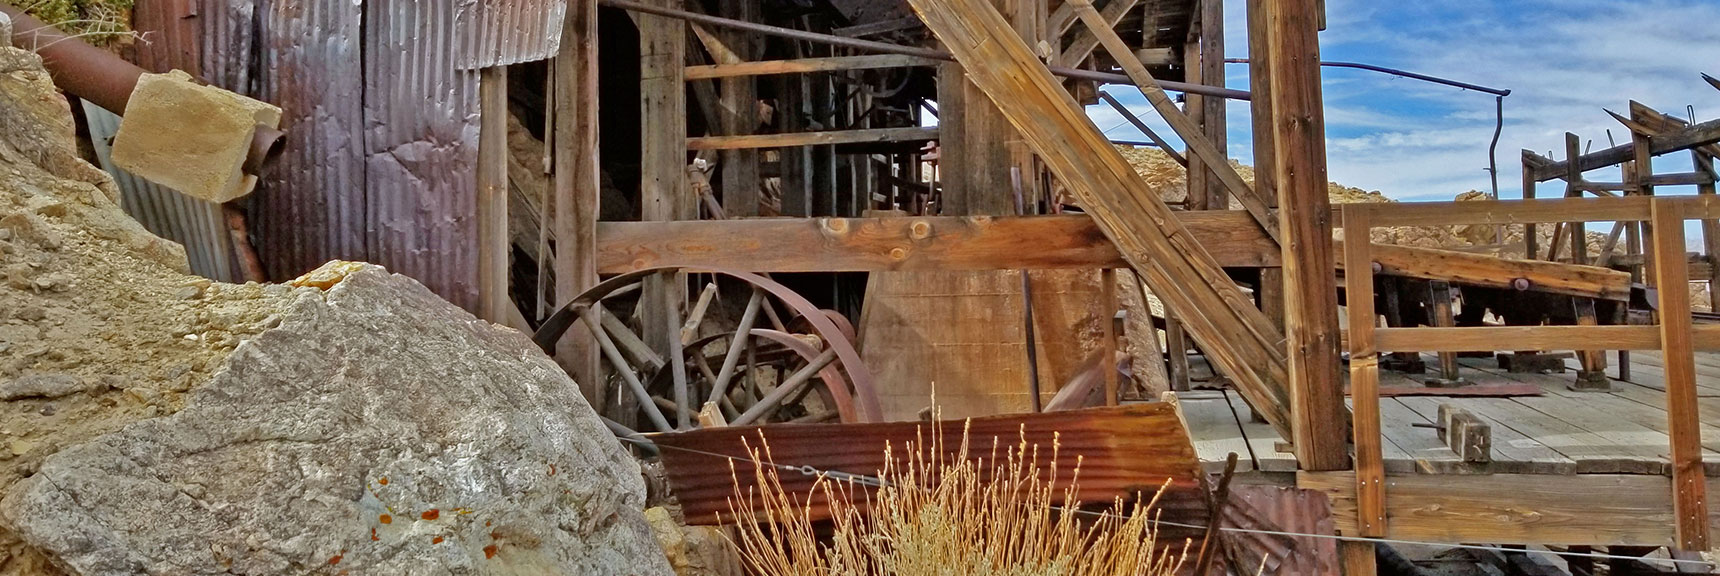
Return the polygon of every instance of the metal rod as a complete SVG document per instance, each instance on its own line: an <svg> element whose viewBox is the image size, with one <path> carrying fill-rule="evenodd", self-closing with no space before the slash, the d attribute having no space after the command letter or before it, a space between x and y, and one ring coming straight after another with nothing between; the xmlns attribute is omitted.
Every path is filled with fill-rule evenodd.
<svg viewBox="0 0 1720 576"><path fill-rule="evenodd" d="M1031 277L1028 270L1022 269L1020 273L1022 288L1022 300L1024 335L1031 406L1035 414L1043 411L1040 391L1041 387L1039 378L1032 301ZM1018 216L1026 216L1026 209L1020 167L1011 166L1010 171L1016 212Z"/></svg>
<svg viewBox="0 0 1720 576"><path fill-rule="evenodd" d="M123 117L132 94L141 76L148 72L108 51L93 46L76 37L69 36L19 9L0 1L0 13L10 18L13 26L11 45L38 54L57 87ZM263 168L281 152L284 132L260 125L255 133L242 168L246 174L261 175Z"/></svg>
<svg viewBox="0 0 1720 576"><path fill-rule="evenodd" d="M1487 93L1502 97L1511 94L1511 90L1507 89L1494 88L1412 72L1403 70L1368 64L1342 61L1323 61L1319 64L1324 67L1335 67L1367 70L1444 85ZM1223 62L1235 64L1247 64L1251 61L1246 58L1228 58Z"/></svg>
<svg viewBox="0 0 1720 576"><path fill-rule="evenodd" d="M859 39L729 19L676 9L653 6L630 0L598 0L598 4L602 6L678 19L772 36L878 52L915 56L949 62L955 62L954 56L947 51ZM1238 100L1248 100L1251 94L1246 91L1179 82L1161 81L1162 87L1167 90ZM1105 83L1131 84L1126 75L1057 66L1047 66L1051 73L1061 77Z"/></svg>
<svg viewBox="0 0 1720 576"><path fill-rule="evenodd" d="M1187 159L1179 153L1137 116L1130 111L1119 101L1107 92L1100 91L1099 96L1122 115L1125 119L1149 138L1153 144L1168 154L1179 164L1187 168Z"/></svg>

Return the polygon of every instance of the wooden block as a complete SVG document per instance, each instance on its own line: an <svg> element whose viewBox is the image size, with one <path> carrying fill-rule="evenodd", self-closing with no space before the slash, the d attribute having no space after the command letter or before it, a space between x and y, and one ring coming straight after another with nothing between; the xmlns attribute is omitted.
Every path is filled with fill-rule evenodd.
<svg viewBox="0 0 1720 576"><path fill-rule="evenodd" d="M1491 425L1469 411L1443 403L1439 408L1439 437L1466 462L1475 463L1491 463Z"/></svg>

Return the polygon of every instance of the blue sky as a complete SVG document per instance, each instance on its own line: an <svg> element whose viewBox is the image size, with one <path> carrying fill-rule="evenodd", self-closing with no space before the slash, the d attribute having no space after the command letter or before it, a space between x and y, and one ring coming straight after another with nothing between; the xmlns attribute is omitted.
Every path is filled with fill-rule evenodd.
<svg viewBox="0 0 1720 576"><path fill-rule="evenodd" d="M1511 90L1505 101L1505 126L1499 146L1500 190L1502 198L1520 198L1520 150L1526 148L1563 159L1564 131L1576 132L1596 150L1608 147L1607 129L1620 144L1630 137L1602 108L1627 114L1630 99L1684 118L1689 105L1698 121L1720 117L1720 93L1703 82L1698 72L1720 75L1720 0L1650 0L1638 2L1575 0L1396 2L1328 0L1328 29L1320 35L1323 60L1365 62ZM1487 156L1494 120L1493 96L1358 70L1325 68L1323 74L1330 179L1407 201L1449 200L1464 190L1488 190ZM1230 155L1251 163L1248 103L1230 102ZM1246 57L1244 2L1226 0L1226 41L1231 57ZM1104 104L1088 109L1096 124L1115 139L1142 140L1141 135ZM1162 134L1175 138L1132 86L1105 87ZM1690 171L1688 154L1658 157L1657 173ZM1247 88L1246 65L1227 66L1228 86ZM1590 180L1618 180L1617 170L1589 172ZM1661 189L1661 194L1690 194L1693 187Z"/></svg>

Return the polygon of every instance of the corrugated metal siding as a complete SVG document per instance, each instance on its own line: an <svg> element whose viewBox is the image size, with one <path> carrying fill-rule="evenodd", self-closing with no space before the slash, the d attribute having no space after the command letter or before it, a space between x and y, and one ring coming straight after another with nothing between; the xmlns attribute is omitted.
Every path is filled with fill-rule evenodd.
<svg viewBox="0 0 1720 576"><path fill-rule="evenodd" d="M183 70L195 76L201 76L200 24L202 19L194 15L199 9L196 3L167 0L140 0L135 3L132 10L132 24L135 30L144 34L149 42L136 42L131 45L138 66L157 73L175 69Z"/></svg>
<svg viewBox="0 0 1720 576"><path fill-rule="evenodd" d="M277 1L262 6L258 98L283 108L284 154L270 167L250 210L260 256L271 279L291 279L332 259L371 260L367 234L364 130L365 116L362 54L363 6L351 1L313 2ZM230 38L248 37L248 11L234 5L228 16ZM238 82L250 76L240 57L250 58L248 49L222 62Z"/></svg>
<svg viewBox="0 0 1720 576"><path fill-rule="evenodd" d="M103 169L112 174L122 194L122 208L157 236L180 243L185 247L192 271L201 276L224 281L238 281L237 275L231 264L230 244L222 211L219 205L190 197L132 175L114 166L110 159L112 137L118 130L121 121L120 117L87 101L82 101L83 107L96 153Z"/></svg>
<svg viewBox="0 0 1720 576"><path fill-rule="evenodd" d="M1079 501L1104 504L1116 497L1152 496L1168 479L1172 482L1156 509L1167 520L1202 526L1207 522L1207 510L1198 490L1199 462L1178 415L1168 403L1149 403L1122 407L974 418L967 421L944 421L938 429L915 422L724 427L651 436L660 448L667 475L689 524L717 524L719 514L728 514L738 478L742 492L754 483L745 462L750 459L746 443L757 449L764 435L775 464L868 475L883 469L885 446L894 445L898 455L905 442L918 442L928 436L938 435L946 452L953 457L966 427L973 457L990 455L994 439L1007 449L1022 441L1038 448L1042 466L1049 464L1052 445L1057 442L1057 466L1066 473L1079 462ZM780 477L784 489L800 496L819 518L828 513L828 501L812 490L813 478L786 472ZM733 477L727 459L704 454L722 454L741 459L741 474ZM1198 535L1165 526L1167 542Z"/></svg>
<svg viewBox="0 0 1720 576"><path fill-rule="evenodd" d="M1339 576L1336 541L1330 538L1303 536L1292 537L1262 533L1262 531L1331 536L1336 533L1327 495L1319 491L1275 486L1232 484L1225 526L1256 531L1227 533L1231 550L1243 565L1236 568L1245 575L1264 565L1266 574L1288 574L1319 576Z"/></svg>
<svg viewBox="0 0 1720 576"><path fill-rule="evenodd" d="M567 0L457 0L456 28L458 37L457 68L469 70L544 59L553 56L559 48Z"/></svg>
<svg viewBox="0 0 1720 576"><path fill-rule="evenodd" d="M364 64L365 170L370 261L415 278L449 301L469 309L477 302L475 208L478 119L477 72L456 70L454 61L459 13L455 0L431 0L419 2L371 2L365 4Z"/></svg>

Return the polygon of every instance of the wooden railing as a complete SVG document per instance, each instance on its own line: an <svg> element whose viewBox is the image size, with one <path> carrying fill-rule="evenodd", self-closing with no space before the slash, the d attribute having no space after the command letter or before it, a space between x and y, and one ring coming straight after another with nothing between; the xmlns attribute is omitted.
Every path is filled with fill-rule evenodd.
<svg viewBox="0 0 1720 576"><path fill-rule="evenodd" d="M1586 221L1647 221L1654 231L1651 254L1662 266L1656 266L1658 322L1656 326L1527 326L1435 328L1378 328L1374 300L1373 248L1369 242L1344 242L1353 425L1359 530L1363 536L1378 537L1386 535L1386 500L1379 399L1379 350L1443 352L1508 348L1517 350L1658 349L1664 354L1676 538L1681 549L1708 550L1709 534L1694 357L1694 350L1720 350L1720 326L1691 326L1684 220L1715 218L1720 212L1720 199L1707 195L1695 197L1630 197L1447 203L1435 206L1424 203L1344 205L1342 212L1344 238L1369 238L1371 228L1390 226L1435 226L1465 224L1521 224Z"/></svg>

